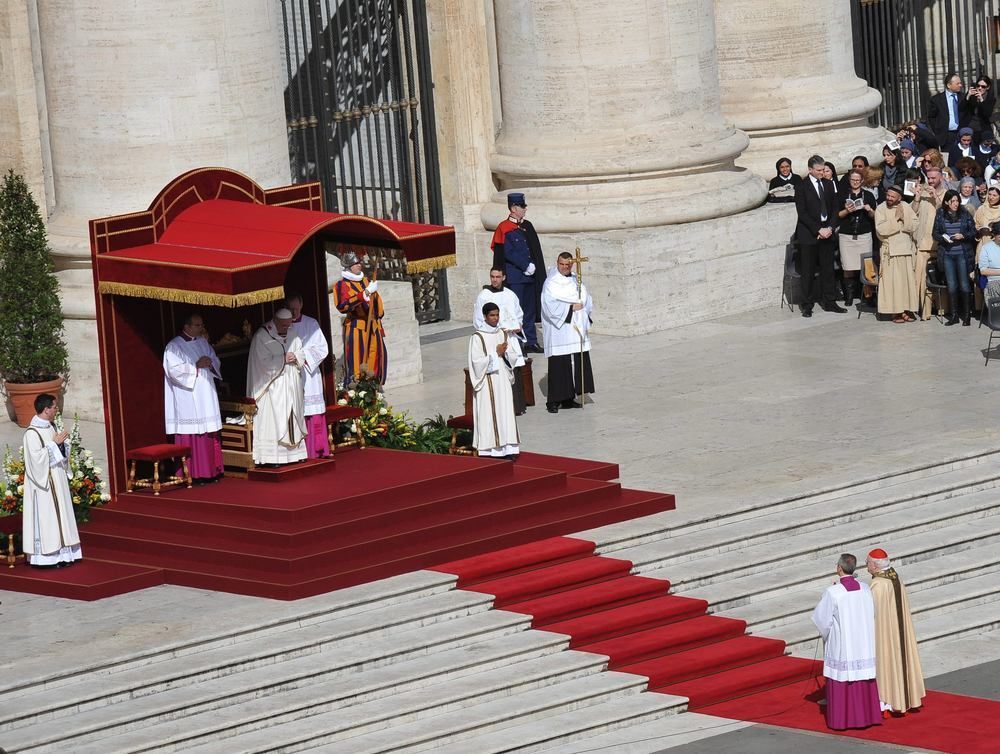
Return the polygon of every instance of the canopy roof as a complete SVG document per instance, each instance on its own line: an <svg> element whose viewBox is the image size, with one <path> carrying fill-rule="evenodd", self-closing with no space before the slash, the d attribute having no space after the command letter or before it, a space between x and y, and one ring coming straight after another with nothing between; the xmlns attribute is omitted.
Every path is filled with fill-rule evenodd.
<svg viewBox="0 0 1000 754"><path fill-rule="evenodd" d="M182 175L164 189L147 211L90 221L95 278L98 292L192 303L236 307L282 298L286 273L296 252L313 237L361 250L376 247L402 250L409 273L455 265L455 228L385 220L320 211L319 184L302 184L265 191L241 174L221 168L205 168Z"/></svg>

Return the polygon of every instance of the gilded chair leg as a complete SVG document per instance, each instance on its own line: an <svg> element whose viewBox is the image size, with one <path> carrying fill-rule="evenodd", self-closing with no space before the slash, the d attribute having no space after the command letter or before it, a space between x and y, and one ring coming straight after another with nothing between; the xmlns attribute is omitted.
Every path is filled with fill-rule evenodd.
<svg viewBox="0 0 1000 754"><path fill-rule="evenodd" d="M451 440L449 450L449 454L454 455L457 453L457 438L458 432L453 428L451 436Z"/></svg>
<svg viewBox="0 0 1000 754"><path fill-rule="evenodd" d="M363 450L366 446L365 437L359 425L357 436L359 448Z"/></svg>
<svg viewBox="0 0 1000 754"><path fill-rule="evenodd" d="M130 465L130 470L129 477L126 488L126 492L132 492L134 488L135 484L136 468L136 462L131 460Z"/></svg>
<svg viewBox="0 0 1000 754"><path fill-rule="evenodd" d="M328 440L330 448L331 456L335 453L336 446L334 436L334 429L335 423L328 423Z"/></svg>
<svg viewBox="0 0 1000 754"><path fill-rule="evenodd" d="M189 469L187 458L183 457L181 459L184 478L187 488L192 488L193 482Z"/></svg>
<svg viewBox="0 0 1000 754"><path fill-rule="evenodd" d="M159 461L154 461L153 468L154 469L153 484L154 495L159 495L160 487L161 487L159 477Z"/></svg>

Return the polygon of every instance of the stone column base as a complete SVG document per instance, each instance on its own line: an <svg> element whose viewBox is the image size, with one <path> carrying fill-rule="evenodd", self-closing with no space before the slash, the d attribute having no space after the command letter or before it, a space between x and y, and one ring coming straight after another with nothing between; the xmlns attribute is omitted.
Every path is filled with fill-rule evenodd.
<svg viewBox="0 0 1000 754"><path fill-rule="evenodd" d="M705 320L779 304L784 271L785 251L796 222L794 205L769 204L738 215L685 224L641 229L570 234L544 234L541 240L547 264L551 266L559 252L573 253L577 245L590 262L584 265L584 277L595 305L594 332L603 334L627 336L640 335ZM468 262L449 272L449 287L452 292L452 309L456 318L470 319L473 299L485 281L491 258L489 247L490 233L463 234L459 241L459 258Z"/></svg>

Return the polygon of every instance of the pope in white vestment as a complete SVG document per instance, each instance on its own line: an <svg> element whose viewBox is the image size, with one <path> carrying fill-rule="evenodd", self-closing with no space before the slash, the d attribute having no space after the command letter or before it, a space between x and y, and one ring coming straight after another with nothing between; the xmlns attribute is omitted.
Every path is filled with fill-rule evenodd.
<svg viewBox="0 0 1000 754"><path fill-rule="evenodd" d="M838 563L838 582L826 589L811 617L824 641L824 664L823 673L826 679L826 724L832 729L864 728L881 723L881 711L876 680L874 605L870 588L853 577L857 559L850 555L843 555Z"/></svg>
<svg viewBox="0 0 1000 754"><path fill-rule="evenodd" d="M578 290L576 278L572 273L573 261L570 255L563 253L558 256L556 268L550 271L542 290L541 296L544 351L548 359L548 385L547 408L551 414L562 408L578 408L581 404L574 402L574 397L594 392L594 383L590 359L591 346L589 332L593 309L593 301L584 284Z"/></svg>
<svg viewBox="0 0 1000 754"><path fill-rule="evenodd" d="M191 446L189 472L194 479L215 479L224 473L220 433L222 423L216 381L221 380L221 368L220 361L213 348L203 336L204 327L201 315L191 314L185 323L181 333L166 345L163 360L164 376L165 426L166 433L174 436L174 443Z"/></svg>
<svg viewBox="0 0 1000 754"><path fill-rule="evenodd" d="M304 359L303 369L304 383L304 412L307 434L306 439L308 458L329 457L330 451L326 421L326 404L324 392L322 364L329 355L329 346L326 336L316 319L302 313L302 296L296 293L288 295L286 301L293 318L293 327L301 340Z"/></svg>
<svg viewBox="0 0 1000 754"><path fill-rule="evenodd" d="M57 412L55 397L43 394L36 401L37 413L24 433L22 448L25 466L22 524L22 548L30 566L48 566L70 564L83 557L67 475L69 451L69 441L64 433L58 433L51 423ZM39 402L49 404L39 408Z"/></svg>
<svg viewBox="0 0 1000 754"><path fill-rule="evenodd" d="M302 369L305 362L302 341L292 326L292 315L288 309L279 309L272 320L258 330L252 340L249 355L247 377L247 392L254 398L257 408L253 430L253 461L258 464L284 464L304 460L307 456L305 440L304 393Z"/></svg>
<svg viewBox="0 0 1000 754"><path fill-rule="evenodd" d="M468 367L473 389L473 444L480 456L506 457L510 458L519 454L519 441L514 410L512 388L514 377L513 369L506 357L507 352L508 336L498 325L500 315L498 306L488 302L483 309L485 321L470 338L468 353Z"/></svg>

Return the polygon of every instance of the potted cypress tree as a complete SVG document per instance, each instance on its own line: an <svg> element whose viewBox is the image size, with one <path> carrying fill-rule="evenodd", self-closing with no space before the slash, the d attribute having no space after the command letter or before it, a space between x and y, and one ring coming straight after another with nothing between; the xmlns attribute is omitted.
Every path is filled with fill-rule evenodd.
<svg viewBox="0 0 1000 754"><path fill-rule="evenodd" d="M59 396L68 371L68 357L63 335L63 323L58 294L58 282L55 277L44 224L38 206L21 176L9 169L0 186L0 373L5 391L13 404L19 426L27 426L34 414L33 403L36 395L47 392Z"/></svg>

